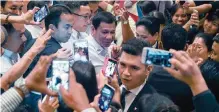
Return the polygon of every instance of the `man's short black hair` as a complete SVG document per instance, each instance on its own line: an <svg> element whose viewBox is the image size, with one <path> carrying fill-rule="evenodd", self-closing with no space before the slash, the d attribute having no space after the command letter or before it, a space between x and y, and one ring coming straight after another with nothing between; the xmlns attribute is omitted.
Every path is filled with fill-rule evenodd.
<svg viewBox="0 0 219 112"><path fill-rule="evenodd" d="M41 8L47 4L45 1L30 1L27 5L27 10L31 10L35 7L37 7Z"/></svg>
<svg viewBox="0 0 219 112"><path fill-rule="evenodd" d="M213 38L213 40L214 42L219 43L219 34L217 35Z"/></svg>
<svg viewBox="0 0 219 112"><path fill-rule="evenodd" d="M108 23L109 24L117 22L116 21L114 16L109 12L101 11L103 12L99 12L93 17L92 22L92 24L96 30L99 26L100 26L101 22Z"/></svg>
<svg viewBox="0 0 219 112"><path fill-rule="evenodd" d="M55 5L49 8L50 12L49 14L45 19L45 26L47 31L49 29L49 25L52 24L56 26L57 27L60 21L60 18L61 14L72 14L71 10L65 5L64 5L59 4Z"/></svg>
<svg viewBox="0 0 219 112"><path fill-rule="evenodd" d="M138 56L142 54L142 51L144 47L151 47L151 46L146 40L139 38L135 38L135 37L131 39L130 39L125 43L122 45L122 51L123 51L129 54L133 55Z"/></svg>
<svg viewBox="0 0 219 112"><path fill-rule="evenodd" d="M184 50L186 43L186 42L188 35L187 31L180 25L172 23L164 27L164 29L163 29L161 34L161 38L163 45L164 49L167 50L171 49L180 50Z"/></svg>
<svg viewBox="0 0 219 112"><path fill-rule="evenodd" d="M199 33L194 37L197 38L202 38L203 39L206 46L207 46L208 52L212 50L213 38L214 37L210 35L205 33Z"/></svg>
<svg viewBox="0 0 219 112"><path fill-rule="evenodd" d="M1 7L4 8L7 1L1 0Z"/></svg>
<svg viewBox="0 0 219 112"><path fill-rule="evenodd" d="M149 16L147 16L142 18L136 23L136 27L140 26L144 26L152 36L157 32L159 32L160 26L158 19L154 18L156 17Z"/></svg>
<svg viewBox="0 0 219 112"><path fill-rule="evenodd" d="M156 10L156 6L154 2L152 1L140 1L136 4L141 8L143 14L146 15L151 12L155 10Z"/></svg>

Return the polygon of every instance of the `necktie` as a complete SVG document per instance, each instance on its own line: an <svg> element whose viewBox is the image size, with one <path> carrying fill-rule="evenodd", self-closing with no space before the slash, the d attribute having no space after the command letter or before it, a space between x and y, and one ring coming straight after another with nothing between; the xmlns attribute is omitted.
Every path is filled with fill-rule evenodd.
<svg viewBox="0 0 219 112"><path fill-rule="evenodd" d="M129 94L130 93L132 92L128 91L124 88L122 90L121 99L121 103L123 110L125 107L125 96Z"/></svg>

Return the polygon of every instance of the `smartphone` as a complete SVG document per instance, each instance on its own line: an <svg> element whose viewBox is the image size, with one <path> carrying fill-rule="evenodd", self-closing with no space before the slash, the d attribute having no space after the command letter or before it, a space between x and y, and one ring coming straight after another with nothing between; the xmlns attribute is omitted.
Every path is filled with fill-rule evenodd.
<svg viewBox="0 0 219 112"><path fill-rule="evenodd" d="M84 39L80 39L78 40L73 44L74 50L74 56L73 54L74 61L79 61L77 60L85 61L83 62L89 61L88 48L88 41Z"/></svg>
<svg viewBox="0 0 219 112"><path fill-rule="evenodd" d="M105 84L101 91L101 96L100 94L99 102L98 102L100 110L103 112L109 109L110 105L114 95L115 91L115 89L109 85Z"/></svg>
<svg viewBox="0 0 219 112"><path fill-rule="evenodd" d="M116 21L120 21L121 20L121 16L115 16L116 20Z"/></svg>
<svg viewBox="0 0 219 112"><path fill-rule="evenodd" d="M103 69L104 75L107 77L113 77L113 75L117 65L117 61L113 59L106 57L105 57Z"/></svg>
<svg viewBox="0 0 219 112"><path fill-rule="evenodd" d="M56 59L52 61L52 79L49 84L49 88L53 90L54 91L58 92L59 90L60 85L63 85L65 89L68 89L69 83L69 71L70 67L68 66L70 66L69 61L68 59Z"/></svg>
<svg viewBox="0 0 219 112"><path fill-rule="evenodd" d="M44 6L34 14L34 21L36 22L40 22L49 14L49 10L47 5Z"/></svg>
<svg viewBox="0 0 219 112"><path fill-rule="evenodd" d="M157 49L146 47L143 49L142 56L142 63L149 65L156 65L166 67L171 67L171 63L169 61L172 57L173 56L170 52L163 50Z"/></svg>

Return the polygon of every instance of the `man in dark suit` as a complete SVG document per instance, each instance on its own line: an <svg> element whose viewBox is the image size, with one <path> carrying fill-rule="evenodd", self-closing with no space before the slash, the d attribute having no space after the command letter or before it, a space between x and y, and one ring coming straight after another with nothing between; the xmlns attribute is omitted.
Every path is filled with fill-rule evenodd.
<svg viewBox="0 0 219 112"><path fill-rule="evenodd" d="M125 112L134 112L136 109L137 103L141 96L142 96L145 94L151 94L157 91L154 90L153 87L146 83L147 79L149 74L152 69L152 66L150 66L146 65L141 62L141 57L142 51L144 47L148 47L150 46L149 43L142 39L133 38L129 40L122 46L122 53L119 62L118 68L120 76L121 81L122 83L121 87L122 91L121 100L122 107L124 111Z"/></svg>
<svg viewBox="0 0 219 112"><path fill-rule="evenodd" d="M50 13L45 19L45 26L48 31L49 27L51 29L54 31L51 38L47 43L45 48L41 53L36 56L28 69L24 75L25 78L35 66L39 59L41 55L50 55L55 53L61 48L60 43L64 43L67 42L71 35L72 31L72 21L73 21L70 9L67 6L63 5L56 5L50 8ZM29 46L24 50L27 51L32 46L36 39L32 39L27 46ZM50 77L51 75L51 69L49 69L48 72L47 77Z"/></svg>
<svg viewBox="0 0 219 112"><path fill-rule="evenodd" d="M179 107L182 112L188 112L192 110L193 109L192 98L192 93L188 85L178 80L171 76L168 72L163 69L163 67L155 66L154 67L150 75L149 76L148 83L152 85L156 90L159 93L167 96ZM161 37L164 49L168 51L170 49L180 50L184 50L186 43L186 39L187 41L188 34L185 29L183 29L180 25L174 24L170 24L165 27L164 28L162 32Z"/></svg>
<svg viewBox="0 0 219 112"><path fill-rule="evenodd" d="M63 5L55 5L49 8L50 12L49 14L45 19L45 24L46 30L51 29L55 32L52 33L51 39L48 41L44 50L36 56L26 72L25 73L23 77L25 77L30 73L37 63L39 59L42 55L50 55L55 53L61 48L60 43L64 43L67 42L71 35L72 31L72 23L73 19L71 14L72 14L70 10L67 6ZM26 98L24 103L31 107L27 110L30 111L36 111L38 110L37 103L38 99L42 96L38 93L32 92L28 98ZM24 50L28 51L31 47L35 41L35 39L34 39L32 40L31 40L27 46L29 46ZM51 77L52 76L52 72L51 65L47 73L47 77Z"/></svg>

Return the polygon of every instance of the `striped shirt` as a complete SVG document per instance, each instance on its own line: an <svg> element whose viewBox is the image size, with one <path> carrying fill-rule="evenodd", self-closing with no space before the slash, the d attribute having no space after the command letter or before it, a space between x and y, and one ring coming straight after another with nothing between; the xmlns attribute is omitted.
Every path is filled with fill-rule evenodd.
<svg viewBox="0 0 219 112"><path fill-rule="evenodd" d="M10 89L4 92L0 97L1 105L0 103L1 107L1 112L13 112L19 105L23 100L23 99L16 90L15 88L10 88Z"/></svg>

